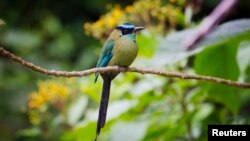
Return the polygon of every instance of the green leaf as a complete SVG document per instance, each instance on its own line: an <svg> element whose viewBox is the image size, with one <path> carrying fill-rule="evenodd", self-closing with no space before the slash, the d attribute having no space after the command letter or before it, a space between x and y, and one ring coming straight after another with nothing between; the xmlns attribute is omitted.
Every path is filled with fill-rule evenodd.
<svg viewBox="0 0 250 141"><path fill-rule="evenodd" d="M192 120L196 122L199 121L203 120L209 116L213 111L214 108L211 104L205 103L203 104L199 107Z"/></svg>
<svg viewBox="0 0 250 141"><path fill-rule="evenodd" d="M160 66L171 64L173 64L187 57L193 55L196 50L188 52L184 49L182 41L187 37L195 32L194 31L194 30L193 30L190 29L179 32L173 33L166 37L162 43L160 45L152 61L155 65Z"/></svg>
<svg viewBox="0 0 250 141"><path fill-rule="evenodd" d="M249 66L250 68L250 40L246 41L245 41L241 43L239 48L238 51L237 56L237 60L241 73L240 81L244 81L248 76L249 78L249 75L247 75L247 70Z"/></svg>
<svg viewBox="0 0 250 141"><path fill-rule="evenodd" d="M81 96L73 102L69 108L67 115L68 123L71 125L75 125L78 121L79 123L80 118L83 116L83 112L82 111L86 110L88 102L88 101L87 97L82 95L83 96Z"/></svg>
<svg viewBox="0 0 250 141"><path fill-rule="evenodd" d="M147 128L147 122L138 121L136 122L118 122L114 124L110 131L111 137L110 141L137 141L141 140L144 136L146 132Z"/></svg>
<svg viewBox="0 0 250 141"><path fill-rule="evenodd" d="M46 15L46 17L45 15L41 21L42 27L44 32L45 30L46 34L52 35L55 36L60 32L61 29L62 31L62 26L59 19L53 15Z"/></svg>
<svg viewBox="0 0 250 141"><path fill-rule="evenodd" d="M236 45L238 44L227 44L218 46L208 48L196 56L195 63L195 68L196 72L203 75L207 75L225 78L228 79L236 80L237 79L239 75L239 71L235 57L236 55Z"/></svg>
<svg viewBox="0 0 250 141"><path fill-rule="evenodd" d="M198 53L200 52L207 47L226 42L229 40L237 38L242 35L249 34L250 32L250 19L244 19L240 20L237 20L228 22L221 25L217 27L214 31L209 34L202 40L199 43L195 49L191 51L187 51L184 47L184 43L186 38L193 35L195 31L194 29L190 29L179 32L173 33L166 37L162 43L160 45L157 51L153 60L153 61L155 65L159 65L161 66L175 63L181 60Z"/></svg>
<svg viewBox="0 0 250 141"><path fill-rule="evenodd" d="M250 82L250 66L249 66L246 71L245 80L246 82Z"/></svg>
<svg viewBox="0 0 250 141"><path fill-rule="evenodd" d="M32 128L22 129L24 130L19 130L17 133L18 136L28 136L26 137L30 136L28 137L37 136L41 134L41 130L37 127L30 127Z"/></svg>
<svg viewBox="0 0 250 141"><path fill-rule="evenodd" d="M69 57L72 53L74 45L74 41L72 37L69 33L65 32L60 33L54 40L52 40L48 45L48 52L47 52L49 56L64 59L62 58Z"/></svg>
<svg viewBox="0 0 250 141"><path fill-rule="evenodd" d="M202 52L200 54L196 55L195 64L195 69L198 74L206 75L219 77L227 79L236 80L239 76L239 69L236 60L236 54L238 41L236 40L229 40L229 41L223 44L217 45L214 46L206 49ZM227 86L216 84L211 84L205 83L204 86L208 93L210 98L218 102L222 103L226 106L235 114L238 112L240 105L239 95L237 95L237 89Z"/></svg>
<svg viewBox="0 0 250 141"><path fill-rule="evenodd" d="M143 140L147 141L160 140L169 141L173 140L179 136L185 133L186 127L184 126L185 124L185 120L184 118L180 118L172 114L169 116L173 116L174 118L173 120L166 118L164 123L156 123L152 125L149 127L148 128L147 134L145 136Z"/></svg>
<svg viewBox="0 0 250 141"><path fill-rule="evenodd" d="M157 38L156 40L156 35L153 34L147 31L143 31L142 34L138 34L137 37L137 41L139 49L139 56L145 57L147 58L152 57L158 45Z"/></svg>
<svg viewBox="0 0 250 141"><path fill-rule="evenodd" d="M36 49L41 44L42 40L43 40L41 34L40 36L39 32L32 30L27 30L11 29L3 35L1 35L2 37L0 39L1 40L8 45L5 45L14 49L16 49L21 52L28 52L32 50L32 49Z"/></svg>
<svg viewBox="0 0 250 141"><path fill-rule="evenodd" d="M94 132L96 127L96 123L94 122L92 122L90 123L85 126L79 128L75 128L75 129L69 132L64 133L61 137L60 140L61 141L93 141L95 137L95 132Z"/></svg>

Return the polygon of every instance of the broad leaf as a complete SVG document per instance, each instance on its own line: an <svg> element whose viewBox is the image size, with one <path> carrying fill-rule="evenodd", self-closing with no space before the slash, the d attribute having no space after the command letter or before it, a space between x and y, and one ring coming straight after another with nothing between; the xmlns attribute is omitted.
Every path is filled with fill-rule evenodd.
<svg viewBox="0 0 250 141"><path fill-rule="evenodd" d="M205 50L196 56L195 63L195 69L198 74L220 77L233 80L237 80L239 75L239 70L237 65L236 58L237 42L230 41L224 44L216 45L213 47L205 49ZM208 93L210 98L227 106L232 112L236 114L240 106L239 96L238 93L237 89L227 86L217 84L205 83L204 86Z"/></svg>
<svg viewBox="0 0 250 141"><path fill-rule="evenodd" d="M119 122L114 125L111 129L110 134L111 132L111 141L137 141L141 140L144 136L146 132L147 128L147 122L138 121L136 122Z"/></svg>
<svg viewBox="0 0 250 141"><path fill-rule="evenodd" d="M240 81L244 81L248 79L246 78L250 76L248 75L247 74L247 70L250 66L250 40L243 42L240 44L240 46L238 50L237 56L237 60L241 73Z"/></svg>
<svg viewBox="0 0 250 141"><path fill-rule="evenodd" d="M159 65L161 66L175 63L192 55L196 54L200 52L207 47L217 44L220 44L227 41L238 37L245 34L250 33L250 19L240 19L242 20L237 20L228 22L221 25L214 29L215 30L208 35L201 41L199 43L195 49L191 51L187 51L184 47L184 43L186 38L193 35L195 31L195 29L190 29L179 32L173 33L167 36L164 40L160 45L158 50L155 55L153 62L155 65Z"/></svg>

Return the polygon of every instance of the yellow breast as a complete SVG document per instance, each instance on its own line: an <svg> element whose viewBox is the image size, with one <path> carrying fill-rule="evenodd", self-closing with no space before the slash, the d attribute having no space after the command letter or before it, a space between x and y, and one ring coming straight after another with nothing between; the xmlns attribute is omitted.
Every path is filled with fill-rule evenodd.
<svg viewBox="0 0 250 141"><path fill-rule="evenodd" d="M132 63L136 57L138 52L138 48L135 41L133 40L127 36L123 36L121 37L115 41L115 44L112 52L113 56L109 63L109 65L117 65L121 66L126 67L132 64Z"/></svg>

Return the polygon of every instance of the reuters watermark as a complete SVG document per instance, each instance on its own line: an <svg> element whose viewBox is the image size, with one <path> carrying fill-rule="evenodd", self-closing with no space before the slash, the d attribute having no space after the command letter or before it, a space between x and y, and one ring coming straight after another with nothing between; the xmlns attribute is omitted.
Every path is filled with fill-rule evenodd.
<svg viewBox="0 0 250 141"><path fill-rule="evenodd" d="M231 139L229 138L235 139L239 139L239 141L250 141L250 125L208 125L208 141L212 141L221 140L225 138L226 139Z"/></svg>

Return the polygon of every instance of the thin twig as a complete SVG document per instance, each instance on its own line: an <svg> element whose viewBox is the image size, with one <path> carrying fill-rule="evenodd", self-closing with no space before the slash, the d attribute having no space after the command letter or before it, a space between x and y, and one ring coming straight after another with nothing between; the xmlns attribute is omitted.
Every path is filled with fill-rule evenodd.
<svg viewBox="0 0 250 141"><path fill-rule="evenodd" d="M10 52L1 47L0 50L1 55L7 57L23 66L28 68L46 75L58 76L67 77L77 77L84 76L92 74L96 72L104 73L109 72L134 72L144 74L153 74L162 76L166 77L170 77L184 79L194 79L198 80L211 82L223 84L236 87L243 88L250 88L250 84L248 83L243 83L225 79L215 77L199 75L195 74L190 74L174 72L164 72L156 70L148 69L141 69L133 67L124 68L122 67L115 66L111 66L103 68L94 68L82 71L64 71L48 70L43 68L39 66L37 66L27 61L26 61Z"/></svg>
<svg viewBox="0 0 250 141"><path fill-rule="evenodd" d="M187 37L184 44L186 49L189 50L193 49L194 48L196 43L206 36L214 27L224 19L227 15L233 11L232 9L237 5L238 0L223 0L214 10L210 15L203 20L201 24L197 29L197 30L194 34L194 35Z"/></svg>

